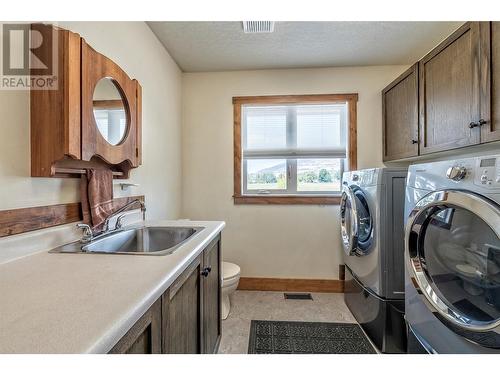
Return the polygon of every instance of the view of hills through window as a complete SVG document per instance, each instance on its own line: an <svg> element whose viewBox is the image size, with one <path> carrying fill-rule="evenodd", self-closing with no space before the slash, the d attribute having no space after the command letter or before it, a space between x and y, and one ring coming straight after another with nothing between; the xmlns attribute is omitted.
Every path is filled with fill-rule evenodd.
<svg viewBox="0 0 500 375"><path fill-rule="evenodd" d="M340 163L341 159L298 159L293 161L297 163L297 191L340 191L340 172L341 168ZM287 189L287 159L255 159L247 161L247 190L283 190Z"/></svg>

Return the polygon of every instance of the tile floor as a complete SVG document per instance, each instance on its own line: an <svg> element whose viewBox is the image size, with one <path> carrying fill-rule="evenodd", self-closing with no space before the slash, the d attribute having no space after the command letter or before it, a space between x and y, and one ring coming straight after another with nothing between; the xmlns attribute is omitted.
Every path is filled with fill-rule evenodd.
<svg viewBox="0 0 500 375"><path fill-rule="evenodd" d="M227 354L246 354L248 350L249 331L251 320L276 320L355 323L356 321L343 301L343 294L337 293L312 293L313 300L285 300L282 292L236 291L231 297L231 312L228 318L222 323L222 337L218 353Z"/></svg>

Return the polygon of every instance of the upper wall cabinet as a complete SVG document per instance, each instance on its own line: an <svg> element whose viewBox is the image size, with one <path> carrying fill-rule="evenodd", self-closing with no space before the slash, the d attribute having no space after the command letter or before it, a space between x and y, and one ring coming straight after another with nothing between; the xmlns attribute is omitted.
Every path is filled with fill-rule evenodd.
<svg viewBox="0 0 500 375"><path fill-rule="evenodd" d="M484 121L481 127L481 142L488 142L500 140L500 22L480 22L481 48L481 107L481 117Z"/></svg>
<svg viewBox="0 0 500 375"><path fill-rule="evenodd" d="M417 63L419 67L414 66L388 86L382 93L383 101L384 161L394 160L443 151L500 140L500 24L493 22L467 22ZM413 74L418 75L418 80L416 88ZM414 116L416 108L419 114L417 121ZM410 149L409 143L415 143L415 147ZM415 101L415 91L419 94Z"/></svg>
<svg viewBox="0 0 500 375"><path fill-rule="evenodd" d="M392 160L410 157L418 155L418 63L414 65L397 78L393 83L383 90L382 95L383 121L383 160Z"/></svg>
<svg viewBox="0 0 500 375"><path fill-rule="evenodd" d="M420 154L426 154L476 144L480 141L480 131L470 126L480 120L479 103L479 22L470 22L465 24L419 62L420 82Z"/></svg>
<svg viewBox="0 0 500 375"><path fill-rule="evenodd" d="M57 82L55 89L31 89L31 176L36 177L57 177L76 176L87 168L110 168L116 177L127 178L131 168L138 167L141 163L141 87L137 81L132 79L113 61L92 49L78 34L49 25L33 24L32 29L40 33L44 42L37 50L37 54L53 54L55 63Z"/></svg>

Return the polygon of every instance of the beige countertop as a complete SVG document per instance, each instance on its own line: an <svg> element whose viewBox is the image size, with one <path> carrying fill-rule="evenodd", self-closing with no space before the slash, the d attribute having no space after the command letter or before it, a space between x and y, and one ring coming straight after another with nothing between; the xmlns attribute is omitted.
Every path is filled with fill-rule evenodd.
<svg viewBox="0 0 500 375"><path fill-rule="evenodd" d="M183 244L173 254L162 256L95 254L57 254L44 251L0 265L0 353L107 353L119 340L162 294L189 264L224 227L226 223L217 221L153 221L146 225L205 227L204 229Z"/></svg>

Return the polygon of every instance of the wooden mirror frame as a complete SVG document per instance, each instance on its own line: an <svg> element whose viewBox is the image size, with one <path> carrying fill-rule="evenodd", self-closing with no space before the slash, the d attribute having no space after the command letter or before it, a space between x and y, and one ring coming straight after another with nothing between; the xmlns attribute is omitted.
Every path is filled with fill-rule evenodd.
<svg viewBox="0 0 500 375"><path fill-rule="evenodd" d="M82 40L82 111L82 160L90 161L92 157L97 157L109 164L128 163L132 168L140 165L140 158L138 145L140 141L140 123L137 102L141 91L137 81L132 79L115 63L110 59L97 52ZM107 77L111 78L122 96L127 116L127 126L126 133L119 145L110 145L98 130L93 111L93 96L95 87L100 80Z"/></svg>

